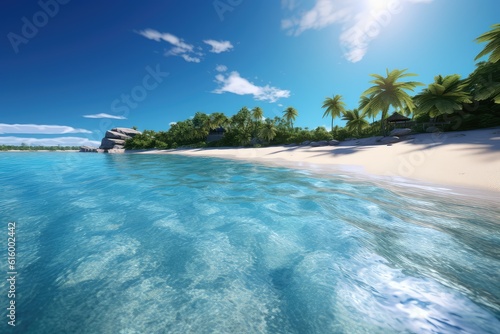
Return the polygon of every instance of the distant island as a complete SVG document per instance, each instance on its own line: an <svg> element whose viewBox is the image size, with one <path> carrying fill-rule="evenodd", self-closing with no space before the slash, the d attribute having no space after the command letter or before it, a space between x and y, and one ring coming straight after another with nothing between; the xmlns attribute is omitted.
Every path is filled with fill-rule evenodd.
<svg viewBox="0 0 500 334"><path fill-rule="evenodd" d="M33 146L25 144L23 145L24 144L20 145L0 145L0 151L76 151L80 150L80 146Z"/></svg>

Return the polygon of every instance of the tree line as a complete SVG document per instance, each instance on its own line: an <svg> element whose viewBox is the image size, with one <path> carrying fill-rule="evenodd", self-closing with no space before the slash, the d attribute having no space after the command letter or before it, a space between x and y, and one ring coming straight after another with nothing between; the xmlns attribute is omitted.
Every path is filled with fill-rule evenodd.
<svg viewBox="0 0 500 334"><path fill-rule="evenodd" d="M322 127L314 129L294 127L294 122L300 113L291 106L284 110L282 117L265 118L264 112L259 106L252 109L243 106L235 115L229 117L222 113L206 114L198 111L193 118L172 124L169 130L156 132L148 129L126 142L125 148L130 149L159 148L164 149L183 147L227 146L250 146L275 145L334 139L341 140L351 137L360 138L387 134L386 120L391 110L413 119L414 124L440 122L443 131L476 129L500 125L500 24L494 24L492 29L477 38L477 42L487 44L474 60L488 56L487 60L476 63L476 69L464 80L458 74L444 75L437 75L432 83L426 86L420 82L406 79L417 75L403 69L386 70L385 75L371 74L371 86L361 94L358 106L353 109L348 109L340 93L324 99L322 106L324 110L323 117L331 117L331 132ZM219 141L207 143L206 138L212 132L221 128L225 130L223 138ZM334 126L335 117L347 121L345 127ZM418 86L425 86L419 94L410 95ZM414 130L421 131L422 127L416 126Z"/></svg>
<svg viewBox="0 0 500 334"><path fill-rule="evenodd" d="M25 144L21 144L20 146L18 145L0 145L0 151L18 150L25 151L39 151L43 150L54 151L63 150L61 151L74 150L78 150L81 148L77 146L32 146Z"/></svg>

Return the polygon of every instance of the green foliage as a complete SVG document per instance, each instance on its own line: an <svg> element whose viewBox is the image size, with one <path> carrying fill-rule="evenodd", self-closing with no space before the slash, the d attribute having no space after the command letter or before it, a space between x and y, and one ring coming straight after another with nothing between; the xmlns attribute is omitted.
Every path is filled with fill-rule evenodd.
<svg viewBox="0 0 500 334"><path fill-rule="evenodd" d="M347 121L346 128L350 131L354 132L357 136L361 136L362 134L362 130L369 127L369 122L365 119L366 115L366 113L361 111L361 115L358 109L352 109L354 110L345 111L342 119Z"/></svg>
<svg viewBox="0 0 500 334"><path fill-rule="evenodd" d="M131 139L126 140L125 145L124 144L125 149L147 149L160 148L156 146L164 145L163 146L167 145L156 138L156 133L151 130L145 130L141 134L137 135Z"/></svg>
<svg viewBox="0 0 500 334"><path fill-rule="evenodd" d="M324 100L322 108L326 108L326 110L323 115L323 118L329 115L332 119L331 123L331 127L333 130L334 118L338 117L345 112L345 108L346 106L344 102L342 100L342 96L340 95L336 95L332 98L328 97Z"/></svg>
<svg viewBox="0 0 500 334"><path fill-rule="evenodd" d="M263 117L263 111L260 107L256 107L252 109L252 118L257 122L261 122Z"/></svg>
<svg viewBox="0 0 500 334"><path fill-rule="evenodd" d="M378 114L379 110L373 108L371 104L370 105L371 100L369 97L365 96L361 96L360 99L359 103L359 107L358 109L362 110L364 114L368 117L372 118L372 123L376 122L375 121L374 119Z"/></svg>
<svg viewBox="0 0 500 334"><path fill-rule="evenodd" d="M471 73L466 81L468 88L474 99L479 101L494 100L496 104L500 104L500 62L493 63L489 62L480 62L473 73Z"/></svg>
<svg viewBox="0 0 500 334"><path fill-rule="evenodd" d="M277 132L277 130L275 126L272 122L266 122L262 127L259 134L259 138L267 142L271 142L276 136Z"/></svg>
<svg viewBox="0 0 500 334"><path fill-rule="evenodd" d="M453 114L456 110L461 110L464 103L471 103L470 96L465 90L466 84L460 80L460 76L457 74L442 77L440 74L434 78L434 82L432 83L425 89L414 97L414 101L417 106L417 114L423 113L427 114L431 117L435 117L446 114Z"/></svg>
<svg viewBox="0 0 500 334"><path fill-rule="evenodd" d="M332 131L333 137L333 139L340 141L342 141L353 136L351 132L347 129L345 128L341 128L337 126L335 126Z"/></svg>
<svg viewBox="0 0 500 334"><path fill-rule="evenodd" d="M228 128L225 134L226 142L231 138L231 146L236 145L241 146L245 146L249 144L252 138L253 124L251 114L247 107L243 107L239 112L231 117Z"/></svg>
<svg viewBox="0 0 500 334"><path fill-rule="evenodd" d="M406 73L406 69L402 70L395 69L390 72L387 68L386 73L386 77L376 74L371 74L375 79L370 82L374 85L361 94L369 100L365 103L362 101L364 106L363 111L371 114L380 112L381 110L382 114L381 120L383 121L387 116L388 111L391 106L397 110L408 108L411 113L414 107L412 99L406 91L412 91L418 86L423 85L422 83L413 81L407 81L401 82L400 79L412 76L416 76L416 74Z"/></svg>
<svg viewBox="0 0 500 334"><path fill-rule="evenodd" d="M479 43L487 43L484 49L476 56L475 61L489 54L489 62L494 63L498 62L500 59L500 24L495 24L491 26L491 30L483 34L475 40Z"/></svg>
<svg viewBox="0 0 500 334"><path fill-rule="evenodd" d="M415 122L418 123L423 123L430 122L431 117L430 116L428 113L417 113L417 114L414 119Z"/></svg>
<svg viewBox="0 0 500 334"><path fill-rule="evenodd" d="M298 111L292 107L288 107L287 109L283 111L284 117L291 128L293 129L293 123L298 115Z"/></svg>
<svg viewBox="0 0 500 334"><path fill-rule="evenodd" d="M310 138L314 141L331 140L333 139L332 134L332 133L327 131L325 127L319 126L321 127L318 127L314 130L312 132L312 138Z"/></svg>

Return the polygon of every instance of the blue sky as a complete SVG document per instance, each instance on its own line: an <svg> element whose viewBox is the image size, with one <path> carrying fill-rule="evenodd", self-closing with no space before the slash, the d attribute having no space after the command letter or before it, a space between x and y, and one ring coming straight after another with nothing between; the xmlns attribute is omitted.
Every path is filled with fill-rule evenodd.
<svg viewBox="0 0 500 334"><path fill-rule="evenodd" d="M330 126L330 120L322 117L324 111L321 107L324 97L341 94L349 108L357 107L360 94L369 87L370 73L384 74L386 69L405 68L419 76L415 79L428 85L436 74L457 73L465 77L475 68L474 58L483 47L473 40L498 22L500 7L496 0L290 0L274 1L256 0L114 1L41 0L37 1L3 1L0 5L0 144L83 145L98 145L104 131L111 128L136 126L140 129L167 130L170 123L188 118L198 111L207 113L220 112L232 115L242 107L261 106L266 117L280 116L286 107L293 106L300 112L295 124L304 127ZM336 118L336 125L344 123Z"/></svg>

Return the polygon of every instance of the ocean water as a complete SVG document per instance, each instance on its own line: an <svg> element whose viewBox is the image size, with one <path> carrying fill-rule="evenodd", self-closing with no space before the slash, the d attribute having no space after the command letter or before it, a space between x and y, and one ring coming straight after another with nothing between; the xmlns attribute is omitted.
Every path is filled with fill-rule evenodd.
<svg viewBox="0 0 500 334"><path fill-rule="evenodd" d="M0 218L2 231L1 272L7 278L7 222L16 221L16 332L27 333L500 333L500 209L495 201L484 202L446 192L430 192L417 188L404 189L340 175L320 176L304 171L216 159L175 156L87 154L69 153L0 153ZM1 333L11 332L13 328L7 324L8 282L4 279L0 282Z"/></svg>

